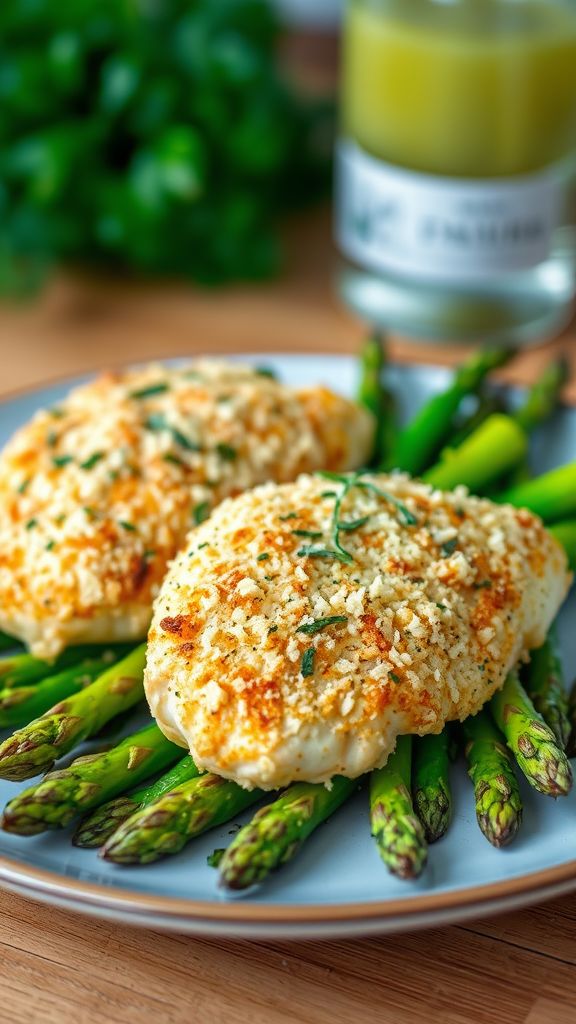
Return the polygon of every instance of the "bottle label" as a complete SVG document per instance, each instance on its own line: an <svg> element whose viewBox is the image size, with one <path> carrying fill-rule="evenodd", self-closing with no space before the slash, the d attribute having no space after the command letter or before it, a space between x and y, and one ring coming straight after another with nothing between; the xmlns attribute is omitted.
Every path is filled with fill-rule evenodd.
<svg viewBox="0 0 576 1024"><path fill-rule="evenodd" d="M368 269L401 273L432 281L467 282L503 272L530 268L544 261L550 255L553 233L561 220L563 197L562 177L556 167L528 176L482 180L447 178L414 172L386 164L363 151L356 143L344 140L337 147L337 231L340 247L348 258Z"/></svg>

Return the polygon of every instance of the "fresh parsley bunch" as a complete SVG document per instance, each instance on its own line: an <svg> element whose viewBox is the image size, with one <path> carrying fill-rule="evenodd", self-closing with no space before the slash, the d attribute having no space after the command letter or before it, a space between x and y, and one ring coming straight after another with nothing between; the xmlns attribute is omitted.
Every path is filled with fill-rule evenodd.
<svg viewBox="0 0 576 1024"><path fill-rule="evenodd" d="M266 0L28 0L3 0L0 11L0 290L25 293L40 286L49 267L61 261L99 261L147 274L179 275L203 282L265 277L278 270L280 254L276 228L279 214L319 194L328 178L329 110L303 102L283 81L276 64L277 23Z"/></svg>

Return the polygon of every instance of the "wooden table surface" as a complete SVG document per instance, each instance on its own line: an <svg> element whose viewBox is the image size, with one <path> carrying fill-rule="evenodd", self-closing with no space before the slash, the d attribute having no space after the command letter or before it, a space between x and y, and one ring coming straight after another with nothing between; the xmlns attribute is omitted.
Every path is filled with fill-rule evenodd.
<svg viewBox="0 0 576 1024"><path fill-rule="evenodd" d="M163 935L95 921L0 893L0 1024L223 1024L352 1024L375 1021L390 1024L570 1024L576 1022L576 894L536 908L470 924L379 939L298 944L232 942ZM145 287L82 277L61 277L34 308L0 310L0 394L53 378L120 362L185 353L245 351L353 351L361 336L361 327L340 308L332 290L333 263L324 216L294 225L290 233L290 259L282 281L262 287L200 294L182 286ZM575 379L567 394L576 401L576 332L572 331L559 341L521 357L505 375L511 380L530 381L552 352L563 348L574 361ZM455 358L454 349L416 348L395 340L394 353L400 358L447 362Z"/></svg>

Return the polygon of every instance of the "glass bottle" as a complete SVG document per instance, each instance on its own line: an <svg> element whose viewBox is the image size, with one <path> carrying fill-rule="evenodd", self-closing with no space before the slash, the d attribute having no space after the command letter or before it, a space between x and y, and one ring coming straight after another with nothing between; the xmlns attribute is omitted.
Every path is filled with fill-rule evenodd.
<svg viewBox="0 0 576 1024"><path fill-rule="evenodd" d="M576 0L348 0L344 29L342 85L342 128L337 157L337 237L345 261L340 278L341 295L356 312L373 323L424 339L505 338L528 344L556 331L570 319L576 276L576 231L569 223L569 197L576 149Z"/></svg>

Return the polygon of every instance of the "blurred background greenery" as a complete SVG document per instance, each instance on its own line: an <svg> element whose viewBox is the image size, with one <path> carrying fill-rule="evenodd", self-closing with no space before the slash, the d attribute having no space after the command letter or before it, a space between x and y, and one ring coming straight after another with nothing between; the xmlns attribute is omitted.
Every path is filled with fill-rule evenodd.
<svg viewBox="0 0 576 1024"><path fill-rule="evenodd" d="M63 264L105 264L139 275L171 275L206 283L270 277L280 268L282 255L277 226L283 214L322 195L329 187L333 113L331 103L303 97L282 76L277 57L280 28L273 7L265 0L2 0L0 14L0 293L21 297L38 291L53 267Z"/></svg>

